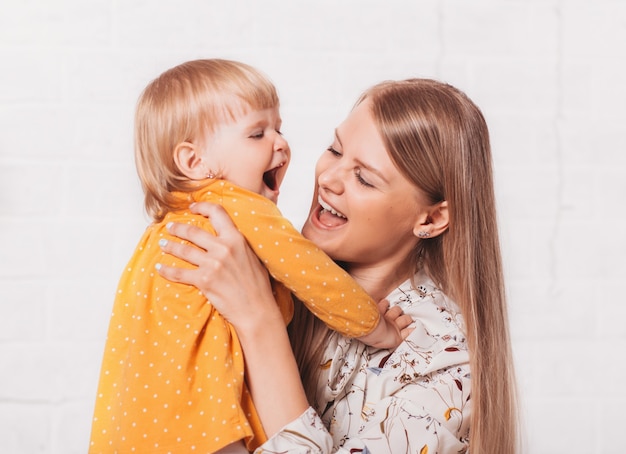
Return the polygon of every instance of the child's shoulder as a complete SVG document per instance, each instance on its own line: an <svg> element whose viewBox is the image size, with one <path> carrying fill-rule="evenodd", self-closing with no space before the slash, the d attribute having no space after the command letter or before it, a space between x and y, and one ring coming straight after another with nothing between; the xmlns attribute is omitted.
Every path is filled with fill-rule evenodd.
<svg viewBox="0 0 626 454"><path fill-rule="evenodd" d="M199 191L192 194L192 199L197 202L205 201L221 205L232 217L234 213L245 215L264 215L281 217L282 214L275 203L262 195L256 193L225 180L214 180L214 181Z"/></svg>
<svg viewBox="0 0 626 454"><path fill-rule="evenodd" d="M162 221L154 225L154 229L158 231L165 231L170 222L174 223L189 224L213 232L213 228L209 218L199 214L194 214L187 209L174 212L169 212Z"/></svg>

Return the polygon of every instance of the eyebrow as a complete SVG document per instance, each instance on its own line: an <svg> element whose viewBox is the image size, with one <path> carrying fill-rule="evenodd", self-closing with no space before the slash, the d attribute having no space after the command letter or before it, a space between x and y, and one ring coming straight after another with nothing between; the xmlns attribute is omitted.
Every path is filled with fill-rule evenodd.
<svg viewBox="0 0 626 454"><path fill-rule="evenodd" d="M358 158L354 160L359 166L376 175L387 184L389 184L389 182L379 170L365 163L359 159ZM343 149L343 144L340 138L339 134L338 129L335 129L335 137L340 145Z"/></svg>
<svg viewBox="0 0 626 454"><path fill-rule="evenodd" d="M254 129L260 127L266 127L266 125L268 125L272 123L273 122L265 118L261 118L261 119L254 120L252 121L248 124L246 126L247 129ZM278 117L277 119L277 123L279 127L282 127L282 118Z"/></svg>
<svg viewBox="0 0 626 454"><path fill-rule="evenodd" d="M249 129L253 129L262 126L263 126L268 122L264 119L260 119L256 120L250 122L245 126Z"/></svg>

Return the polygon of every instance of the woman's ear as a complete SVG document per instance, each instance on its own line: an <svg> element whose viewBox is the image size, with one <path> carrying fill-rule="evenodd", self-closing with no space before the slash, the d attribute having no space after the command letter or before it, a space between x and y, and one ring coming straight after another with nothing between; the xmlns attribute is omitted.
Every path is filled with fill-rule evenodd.
<svg viewBox="0 0 626 454"><path fill-rule="evenodd" d="M201 180L207 177L207 171L198 147L192 143L188 142L181 142L174 149L173 157L175 164L180 172L188 178L192 180Z"/></svg>
<svg viewBox="0 0 626 454"><path fill-rule="evenodd" d="M425 218L421 218L416 224L413 230L414 235L422 239L435 237L440 235L447 230L449 223L449 214L447 201L443 201L438 203L429 208L426 214Z"/></svg>

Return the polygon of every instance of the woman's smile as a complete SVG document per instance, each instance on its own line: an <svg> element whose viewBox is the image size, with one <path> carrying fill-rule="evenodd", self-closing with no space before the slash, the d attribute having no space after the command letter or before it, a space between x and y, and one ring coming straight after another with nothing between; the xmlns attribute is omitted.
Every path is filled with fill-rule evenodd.
<svg viewBox="0 0 626 454"><path fill-rule="evenodd" d="M320 208L317 212L317 220L322 224L327 227L337 227L343 225L347 222L347 217L343 214L335 209L329 204L324 201L321 196L318 196L318 203L320 204Z"/></svg>
<svg viewBox="0 0 626 454"><path fill-rule="evenodd" d="M396 263L405 257L416 241L413 231L417 219L424 208L418 189L402 175L392 162L373 120L369 102L365 101L357 106L337 129L334 142L321 156L316 166L316 189L310 214L302 233L337 261L367 265L374 265L390 261Z"/></svg>

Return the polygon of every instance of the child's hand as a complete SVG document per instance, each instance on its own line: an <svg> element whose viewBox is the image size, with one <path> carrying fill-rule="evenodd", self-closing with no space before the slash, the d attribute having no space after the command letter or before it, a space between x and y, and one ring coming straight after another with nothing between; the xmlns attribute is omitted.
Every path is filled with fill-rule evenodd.
<svg viewBox="0 0 626 454"><path fill-rule="evenodd" d="M409 327L413 321L411 317L405 314L399 306L389 307L390 305L388 301L384 299L378 303L378 308L381 314L379 322L375 329L370 333L358 339L362 342L375 348L395 349L414 329Z"/></svg>
<svg viewBox="0 0 626 454"><path fill-rule="evenodd" d="M381 314L387 323L394 325L399 330L402 341L406 339L410 333L415 329L409 326L414 322L410 315L405 314L399 306L395 306L390 308L390 304L388 300L384 299L378 303L378 308Z"/></svg>

